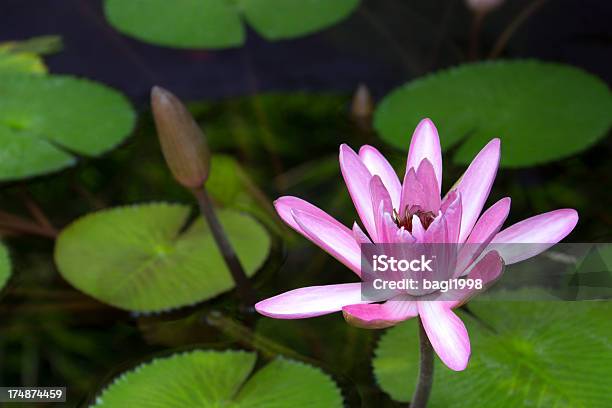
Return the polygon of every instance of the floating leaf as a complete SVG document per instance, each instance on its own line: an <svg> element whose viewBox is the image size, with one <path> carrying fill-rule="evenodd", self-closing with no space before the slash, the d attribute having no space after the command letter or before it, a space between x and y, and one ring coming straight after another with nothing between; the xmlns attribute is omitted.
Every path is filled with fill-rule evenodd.
<svg viewBox="0 0 612 408"><path fill-rule="evenodd" d="M9 253L7 248L2 244L0 244L0 290L5 286L11 274L11 263Z"/></svg>
<svg viewBox="0 0 612 408"><path fill-rule="evenodd" d="M468 329L472 347L472 356L467 369L462 372L454 372L447 368L436 358L435 377L429 407L515 407L519 406L540 407L608 407L612 405L612 396L609 391L609 380L612 375L612 334L609 327L609 317L612 307L611 302L512 302L476 301L469 304L479 321L462 312L461 317ZM373 363L375 375L381 388L397 401L409 401L414 389L414 383L418 370L418 333L416 320L412 320L388 330L379 343Z"/></svg>
<svg viewBox="0 0 612 408"><path fill-rule="evenodd" d="M311 33L331 25L347 16L358 4L360 0L310 0L306 1L296 0L178 0L170 2L165 0L105 0L105 13L110 23L121 32L147 42L165 46L185 48L223 48L239 46L245 42L245 30L243 18L264 37L273 40L297 37Z"/></svg>
<svg viewBox="0 0 612 408"><path fill-rule="evenodd" d="M0 75L0 180L13 180L47 173L72 165L75 160L73 155L97 156L117 145L131 132L135 119L135 114L127 100L119 93L109 88L91 81L64 76L13 75Z"/></svg>
<svg viewBox="0 0 612 408"><path fill-rule="evenodd" d="M0 44L0 74L13 73L28 73L37 74L46 73L47 71L46 67L42 59L38 55L28 52L12 52L7 47Z"/></svg>
<svg viewBox="0 0 612 408"><path fill-rule="evenodd" d="M509 167L523 167L557 160L585 150L606 135L612 123L612 96L606 84L596 77L571 66L533 61L500 61L464 65L415 80L395 90L380 103L375 116L375 126L385 141L405 150L409 144L410 135L420 119L430 116L438 128L444 149L462 141L454 160L466 165L491 138L498 137L502 139L502 165Z"/></svg>
<svg viewBox="0 0 612 408"><path fill-rule="evenodd" d="M23 40L13 41L8 41L0 43L0 49L6 50L12 52L19 53L24 52L39 55L50 55L61 51L63 47L62 39L61 36L55 35L46 35L42 36L38 36Z"/></svg>
<svg viewBox="0 0 612 408"><path fill-rule="evenodd" d="M94 407L140 407L144 408L225 407L273 408L278 407L342 407L342 398L339 390L331 378L315 367L282 358L276 359L250 377L256 361L256 354L240 351L193 351L154 360L120 376L97 398Z"/></svg>
<svg viewBox="0 0 612 408"><path fill-rule="evenodd" d="M55 259L62 276L78 289L101 301L120 308L142 312L161 311L188 305L211 298L231 289L235 285L206 223L199 217L187 230L181 232L189 214L189 208L181 205L161 204L147 204L137 206L116 208L91 214L79 219L63 230L58 239L55 250ZM263 263L269 252L270 240L265 230L254 219L242 214L227 210L219 212L219 217L229 237L248 276L252 276Z"/></svg>
<svg viewBox="0 0 612 408"><path fill-rule="evenodd" d="M255 30L267 39L276 40L296 37L311 33L332 25L346 17L358 6L360 0L307 0L242 0L240 3L246 19Z"/></svg>

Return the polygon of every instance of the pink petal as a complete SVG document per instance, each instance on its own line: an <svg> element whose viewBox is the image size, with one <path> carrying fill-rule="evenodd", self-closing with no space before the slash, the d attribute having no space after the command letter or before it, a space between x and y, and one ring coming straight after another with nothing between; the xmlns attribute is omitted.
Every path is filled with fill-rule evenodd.
<svg viewBox="0 0 612 408"><path fill-rule="evenodd" d="M477 222L468 238L465 242L465 245L460 249L458 271L459 274L481 254L483 250L491 241L495 235L499 232L509 213L511 201L510 197L506 197L497 202L484 212Z"/></svg>
<svg viewBox="0 0 612 408"><path fill-rule="evenodd" d="M361 283L347 283L322 286L316 286L300 288L260 301L255 305L255 309L261 314L269 317L281 319L296 319L313 317L327 314L341 310L345 305L364 303L361 299Z"/></svg>
<svg viewBox="0 0 612 408"><path fill-rule="evenodd" d="M506 264L512 264L532 257L544 251L563 239L573 230L578 221L578 215L576 211L572 209L561 209L537 215L515 224L503 230L496 235L491 242L489 248L497 250L504 260Z"/></svg>
<svg viewBox="0 0 612 408"><path fill-rule="evenodd" d="M486 210L475 225L465 243L468 244L483 243L487 243L499 232L509 213L511 201L510 197L506 197L493 204L490 208Z"/></svg>
<svg viewBox="0 0 612 408"><path fill-rule="evenodd" d="M424 242L431 243L457 243L462 217L462 198L460 194L453 194L454 200L450 202L444 212L435 219L425 233Z"/></svg>
<svg viewBox="0 0 612 408"><path fill-rule="evenodd" d="M310 214L315 217L323 219L335 225L339 229L350 231L347 227L343 225L330 215L324 211L302 199L291 196L284 196L277 199L274 203L274 205L279 215L283 220L286 223L295 230L308 238L305 233L295 221L290 211L294 209Z"/></svg>
<svg viewBox="0 0 612 408"><path fill-rule="evenodd" d="M370 194L370 180L372 176L359 157L352 149L345 144L340 145L340 154L339 156L341 171L350 195L362 222L371 237L376 237L376 230L374 220L374 214Z"/></svg>
<svg viewBox="0 0 612 408"><path fill-rule="evenodd" d="M358 244L370 244L372 243L368 236L363 232L359 225L355 222L353 224L352 232L353 230L353 235Z"/></svg>
<svg viewBox="0 0 612 408"><path fill-rule="evenodd" d="M438 217L434 219L434 220L426 231L425 235L423 238L423 242L428 243L445 243L449 242L448 237L448 229L446 220L444 216L439 215Z"/></svg>
<svg viewBox="0 0 612 408"><path fill-rule="evenodd" d="M428 337L434 349L444 364L453 370L458 371L464 370L467 366L471 352L468 334L465 326L458 316L456 316L450 308L448 302L437 301L423 302L418 302L418 310Z"/></svg>
<svg viewBox="0 0 612 408"><path fill-rule="evenodd" d="M458 193L455 199L449 206L446 210L444 214L442 215L446 221L447 227L447 243L455 243L459 242L460 230L462 225L463 215L463 198L461 194L462 193Z"/></svg>
<svg viewBox="0 0 612 408"><path fill-rule="evenodd" d="M495 251L490 251L477 262L470 270L467 277L470 279L481 280L483 284L483 289L478 289L474 288L470 289L467 287L463 289L457 288L450 289L445 292L439 292L426 296L425 299L438 302L444 302L448 301L447 305L452 308L457 307L465 303L474 296L485 291L490 286L501 276L504 268L504 264L500 255Z"/></svg>
<svg viewBox="0 0 612 408"><path fill-rule="evenodd" d="M439 186L438 184L433 166L429 160L425 159L419 164L416 174L417 178L423 187L423 189L427 198L427 204L423 207L437 214L440 207L441 201Z"/></svg>
<svg viewBox="0 0 612 408"><path fill-rule="evenodd" d="M480 151L458 182L454 190L460 193L462 197L463 208L463 212L459 242L464 242L470 233L480 214L490 192L498 168L500 157L500 139L493 139Z"/></svg>
<svg viewBox="0 0 612 408"><path fill-rule="evenodd" d="M406 173L412 168L417 169L423 159L428 159L433 166L438 185L438 194L441 190L442 176L442 160L439 137L436 127L430 119L423 119L419 124L415 130L412 137L407 160Z"/></svg>
<svg viewBox="0 0 612 408"><path fill-rule="evenodd" d="M389 236L386 223L384 219L384 214L392 214L393 210L391 199L388 192L379 176L373 176L370 182L370 192L372 203L372 207L374 211L374 218L376 229L376 236L372 238L376 242L390 242L388 241L383 241L384 238Z"/></svg>
<svg viewBox="0 0 612 408"><path fill-rule="evenodd" d="M294 209L291 212L295 221L306 236L309 239L352 270L359 276L361 275L361 258L360 247L353 235L352 231L347 228L339 228L333 223L325 219L317 217L309 213Z"/></svg>
<svg viewBox="0 0 612 408"><path fill-rule="evenodd" d="M372 175L378 175L381 179L387 190L391 198L393 204L393 208L399 208L399 205L401 193L401 185L398 177L395 171L383 155L375 148L368 145L363 145L359 151L359 156L366 167Z"/></svg>
<svg viewBox="0 0 612 408"><path fill-rule="evenodd" d="M428 210L426 207L428 203L428 197L423 187L417 178L415 169L411 168L405 175L403 182L399 211L400 217L404 217L407 209L409 209L414 206L418 206L423 210Z"/></svg>
<svg viewBox="0 0 612 408"><path fill-rule="evenodd" d="M411 299L406 295L401 295L382 304L359 304L349 305L342 308L343 314L347 322L357 327L366 328L377 329L389 327L418 315L417 303Z"/></svg>

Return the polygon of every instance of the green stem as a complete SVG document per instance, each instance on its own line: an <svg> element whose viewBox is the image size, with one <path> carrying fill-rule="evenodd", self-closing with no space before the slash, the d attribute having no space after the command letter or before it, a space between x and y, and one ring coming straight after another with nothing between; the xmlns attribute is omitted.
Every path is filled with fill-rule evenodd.
<svg viewBox="0 0 612 408"><path fill-rule="evenodd" d="M410 408L426 408L433 382L434 364L434 353L433 348L428 338L423 325L422 321L419 317L419 324L420 356L419 374L417 386L412 398L410 405Z"/></svg>
<svg viewBox="0 0 612 408"><path fill-rule="evenodd" d="M220 223L210 198L205 187L194 189L192 191L199 205L200 210L205 219L206 219L218 247L230 272L242 299L247 305L252 306L255 302L255 295L243 268Z"/></svg>

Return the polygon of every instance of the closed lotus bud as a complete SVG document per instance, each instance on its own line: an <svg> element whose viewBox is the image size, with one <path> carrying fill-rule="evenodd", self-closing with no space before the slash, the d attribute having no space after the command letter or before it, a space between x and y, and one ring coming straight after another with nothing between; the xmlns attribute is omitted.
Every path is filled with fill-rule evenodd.
<svg viewBox="0 0 612 408"><path fill-rule="evenodd" d="M466 0L467 7L473 11L477 13L486 13L500 6L505 0Z"/></svg>
<svg viewBox="0 0 612 408"><path fill-rule="evenodd" d="M369 120L373 114L374 108L374 104L369 90L366 85L360 84L355 92L352 102L351 111L352 116L356 119L361 120Z"/></svg>
<svg viewBox="0 0 612 408"><path fill-rule="evenodd" d="M369 90L366 85L360 84L354 94L351 106L351 117L361 131L368 133L371 131L372 125L372 117L374 110L374 103Z"/></svg>
<svg viewBox="0 0 612 408"><path fill-rule="evenodd" d="M204 134L192 116L182 102L170 92L157 86L152 89L151 96L151 105L161 147L167 164L176 180L185 187L192 189L201 187L208 177L210 165L210 154Z"/></svg>

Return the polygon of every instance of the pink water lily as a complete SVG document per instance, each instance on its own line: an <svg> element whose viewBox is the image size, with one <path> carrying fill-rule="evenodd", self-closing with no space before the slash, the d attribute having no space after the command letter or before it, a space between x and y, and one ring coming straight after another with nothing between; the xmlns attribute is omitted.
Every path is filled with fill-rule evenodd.
<svg viewBox="0 0 612 408"><path fill-rule="evenodd" d="M486 283L498 279L504 266L534 256L563 239L572 231L579 218L574 209L560 209L535 216L501 230L510 210L510 198L502 198L481 214L494 180L500 160L500 139L492 139L477 155L458 182L441 199L442 159L439 138L435 125L426 118L416 128L411 141L403 184L389 163L378 150L371 146L362 146L358 154L345 144L341 145L339 158L342 174L365 231L355 222L351 228L346 227L321 209L296 197L281 197L274 203L278 214L291 227L361 276L361 243L431 243L480 244L478 254L469 254L458 261L462 272L481 279ZM383 304L362 300L361 284L357 282L299 288L262 301L254 305L257 311L266 316L283 319L307 318L342 311L347 322L361 327L378 328L387 327L419 315L432 346L443 362L453 370L465 370L471 352L468 334L465 326L452 309L462 304L473 295L473 291L465 290L446 300L423 300L404 294L393 293ZM517 251L510 244L517 243L540 243L530 251Z"/></svg>

